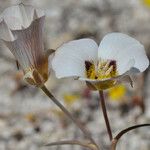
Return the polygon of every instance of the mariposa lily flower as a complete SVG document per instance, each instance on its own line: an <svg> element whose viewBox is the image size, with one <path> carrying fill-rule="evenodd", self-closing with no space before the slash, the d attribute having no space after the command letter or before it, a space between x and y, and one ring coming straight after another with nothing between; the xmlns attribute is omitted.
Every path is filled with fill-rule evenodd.
<svg viewBox="0 0 150 150"><path fill-rule="evenodd" d="M120 33L110 33L105 36L102 40L99 46L91 39L83 39L71 41L65 44L58 48L52 61L52 66L57 78L72 77L76 78L80 80L86 81L88 86L95 90L103 90L111 87L117 84L121 81L126 79L130 79L130 75L134 73L143 72L149 65L149 61L146 55L143 45L135 39L124 34Z"/></svg>
<svg viewBox="0 0 150 150"><path fill-rule="evenodd" d="M48 77L48 56L47 58L45 51L44 53L43 38L43 27L45 18L44 13L44 12L38 9L36 9L31 6L23 5L24 4L21 4L7 8L1 15L0 18L1 19L0 26L0 37L4 42L5 44L10 50L15 57L19 64L22 68L25 74L24 79L29 83L33 85L40 86L44 84L47 81Z"/></svg>

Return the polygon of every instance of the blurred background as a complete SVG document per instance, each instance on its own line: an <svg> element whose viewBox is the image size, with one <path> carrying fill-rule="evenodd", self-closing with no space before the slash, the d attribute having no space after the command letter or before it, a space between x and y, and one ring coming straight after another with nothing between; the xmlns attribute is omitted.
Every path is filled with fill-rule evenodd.
<svg viewBox="0 0 150 150"><path fill-rule="evenodd" d="M0 42L0 150L83 150L83 148L76 146L70 146L44 147L43 144L66 139L84 139L83 134L76 127L39 89L27 85L22 79L22 72L18 71L15 62L14 58L7 48ZM32 5L36 7L44 9L46 13L45 32L45 38L44 43L46 49L50 48L55 49L65 42L75 39L90 37L96 40L98 44L99 44L103 36L108 33L116 31L125 33L139 40L145 47L148 56L150 56L150 0L128 0L124 1L118 0L24 0L23 3ZM50 80L46 83L48 87L54 94L58 98L60 102L66 106L75 117L79 119L82 124L87 126L94 138L100 145L103 150L109 150L109 138L108 138L102 113L99 107L99 101L98 92L93 92L88 89L84 83L70 79L65 79L57 80L53 72L51 72ZM120 130L132 125L143 123L150 123L150 73L148 68L144 74L134 77L134 88L132 88L128 85L120 85L105 92L106 101L111 125L112 126L113 134L116 135ZM125 135L120 141L116 150L150 150L150 127L146 127L131 132ZM0 0L0 13L9 6L14 5L20 2L19 0Z"/></svg>

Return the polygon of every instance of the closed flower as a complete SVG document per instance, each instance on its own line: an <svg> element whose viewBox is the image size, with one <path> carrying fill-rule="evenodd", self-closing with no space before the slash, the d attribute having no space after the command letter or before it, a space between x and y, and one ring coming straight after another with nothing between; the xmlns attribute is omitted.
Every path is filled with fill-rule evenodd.
<svg viewBox="0 0 150 150"><path fill-rule="evenodd" d="M19 5L13 6L8 8L1 14L0 19L1 19L0 26L0 37L15 57L19 64L22 68L25 74L24 79L29 83L33 85L40 86L41 86L47 81L48 77L48 58L45 53L44 51L43 40L43 29L44 21L45 17L43 11L36 9L31 6L21 4Z"/></svg>

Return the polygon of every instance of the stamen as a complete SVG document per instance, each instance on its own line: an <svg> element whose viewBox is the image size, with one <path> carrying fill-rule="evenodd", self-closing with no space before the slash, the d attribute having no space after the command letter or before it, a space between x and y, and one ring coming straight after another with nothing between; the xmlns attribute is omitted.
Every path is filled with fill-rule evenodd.
<svg viewBox="0 0 150 150"><path fill-rule="evenodd" d="M108 71L107 70L109 66L111 61L109 59L103 69L104 71Z"/></svg>
<svg viewBox="0 0 150 150"><path fill-rule="evenodd" d="M106 60L108 61L101 60L103 61L99 61L96 66L93 62L89 61L85 61L86 75L87 78L92 79L103 79L110 78L116 76L117 72L116 67L117 69L116 65L116 61L112 60Z"/></svg>
<svg viewBox="0 0 150 150"><path fill-rule="evenodd" d="M113 70L113 66L111 66L105 73L106 76L110 75L110 74Z"/></svg>

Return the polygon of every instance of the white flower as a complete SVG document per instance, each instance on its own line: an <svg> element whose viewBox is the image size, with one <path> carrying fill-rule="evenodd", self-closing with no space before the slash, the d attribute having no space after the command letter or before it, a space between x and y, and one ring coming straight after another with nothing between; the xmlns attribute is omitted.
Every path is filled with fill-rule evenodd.
<svg viewBox="0 0 150 150"><path fill-rule="evenodd" d="M24 4L20 4L18 5L7 8L1 15L0 18L1 22L0 23L0 38L3 40L6 45L10 50L17 60L22 68L25 74L25 78L28 83L39 86L48 80L48 59L45 53L44 54L43 37L43 28L45 17L43 11L36 9L31 6L23 5Z"/></svg>
<svg viewBox="0 0 150 150"><path fill-rule="evenodd" d="M69 77L73 77L86 81L89 86L95 88L99 90L106 89L113 86L117 84L120 80L125 79L130 76L130 74L134 73L143 72L149 65L149 61L146 55L143 45L133 38L121 33L110 33L103 38L99 46L91 39L87 39L75 40L67 43L58 48L52 61L52 66L57 78Z"/></svg>

